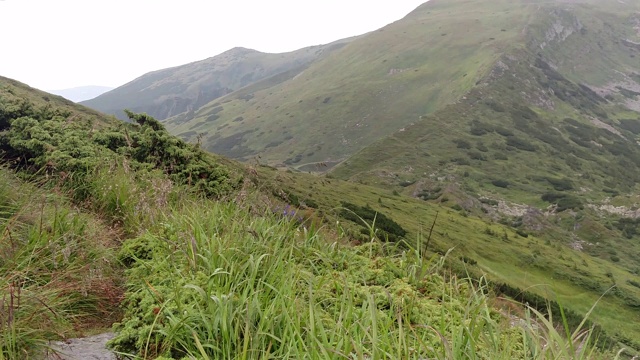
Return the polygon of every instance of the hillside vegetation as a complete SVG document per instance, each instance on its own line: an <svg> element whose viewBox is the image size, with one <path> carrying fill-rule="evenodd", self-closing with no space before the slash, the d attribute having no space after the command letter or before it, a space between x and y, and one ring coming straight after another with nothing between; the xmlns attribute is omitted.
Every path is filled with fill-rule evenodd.
<svg viewBox="0 0 640 360"><path fill-rule="evenodd" d="M46 341L95 331L112 323L117 334L110 347L133 358L212 359L316 358L343 359L521 359L632 358L640 348L640 215L638 208L640 109L640 1L582 1L430 0L403 19L351 41L280 55L237 49L205 61L149 74L114 92L141 101L126 107L127 123L0 77L0 322L0 359L37 358L46 350ZM175 115L162 122L140 110ZM208 152L219 153L247 161L243 165ZM227 85L207 89L218 78Z"/></svg>
<svg viewBox="0 0 640 360"><path fill-rule="evenodd" d="M0 139L5 164L0 170L0 195L2 236L0 326L0 359L39 358L47 339L71 336L115 320L118 334L111 345L118 351L146 358L287 358L469 358L608 358L607 354L591 347L599 340L607 350L613 335L580 323L580 317L554 315L570 332L560 331L536 308L521 308L506 301L503 309L492 294L509 292L509 288L479 277L456 276L465 273L463 264L476 265L471 258L446 251L457 238L482 223L444 210L434 239L418 230L415 205L432 214L439 208L410 199L386 195L379 212L392 214L385 222L409 230L393 243L382 231L399 234L392 226L375 225L377 220L362 224L330 218L333 199L362 204L344 207L366 217L367 197L379 196L375 187L358 193L348 190L353 184L276 172L266 167L245 168L210 155L167 134L159 122L149 116L130 113L132 124L118 123L84 113L82 107L52 107L38 102L41 94L13 81L1 82L0 113L5 121ZM321 186L328 198L308 194L308 187L326 181L333 182ZM499 224L490 227L518 243L524 240ZM519 326L512 326L506 308L516 312ZM490 243L497 241L486 232L475 236ZM412 222L400 217L401 213L413 213ZM546 312L547 302L541 301L538 307ZM7 95L22 91L21 99ZM349 243L359 238L360 245Z"/></svg>
<svg viewBox="0 0 640 360"><path fill-rule="evenodd" d="M90 100L82 102L82 104L106 113L115 115L123 120L127 120L124 108L136 112L144 112L160 120L185 112L192 112L211 101L247 85L282 73L293 72L300 72L312 62L326 56L346 43L351 39L345 39L326 45L309 47L283 54L269 54L245 48L235 48L213 57L192 63L172 68L155 71L141 76L124 85Z"/></svg>
<svg viewBox="0 0 640 360"><path fill-rule="evenodd" d="M311 64L304 72L269 83L256 84L227 95L204 106L192 114L182 114L166 121L167 129L185 139L201 138L204 149L238 159L250 159L257 155L272 165L283 164L309 171L326 170L315 164L320 162L330 166L377 140L419 120L420 116L434 111L457 100L473 87L490 69L501 53L519 36L533 6L511 1L472 2L452 1L429 1L399 21L354 40L339 50Z"/></svg>

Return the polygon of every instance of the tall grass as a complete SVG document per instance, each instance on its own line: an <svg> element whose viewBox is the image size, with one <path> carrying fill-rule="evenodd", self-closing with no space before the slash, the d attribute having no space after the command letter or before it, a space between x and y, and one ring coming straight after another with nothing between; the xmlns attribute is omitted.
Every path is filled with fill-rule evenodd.
<svg viewBox="0 0 640 360"><path fill-rule="evenodd" d="M86 187L88 204L133 237L123 244L116 259L126 267L126 295L122 304L125 313L112 346L121 353L133 358L262 359L571 359L607 358L594 350L591 330L582 328L569 332L546 315L532 308L519 317L507 317L492 306L489 287L484 280L476 281L446 274L444 257L426 255L420 239L416 248L377 240L376 223L368 224L370 241L356 247L344 246L334 231L309 231L298 217L265 212L257 215L255 206L181 198L177 189L157 175L135 180L123 166L115 166ZM2 297L0 301L0 359L37 358L49 339L70 336L77 327L108 315L120 298L112 272L115 261L110 254L109 238L118 234L65 201L63 197L18 183L6 171L0 171L0 261Z"/></svg>
<svg viewBox="0 0 640 360"><path fill-rule="evenodd" d="M544 315L531 309L532 316L519 322L503 315L491 306L487 283L442 276L442 258L429 258L419 249L399 250L396 245L383 244L375 239L375 231L372 226L372 241L356 247L346 247L328 239L320 232L310 232L294 220L273 213L255 217L237 205L209 202L197 202L172 210L155 226L139 237L126 241L118 257L127 267L126 315L116 327L120 334L110 343L116 350L137 358L260 359L491 359L582 359L596 357L588 329L580 329L573 338L565 338ZM580 340L579 351L569 351L570 345Z"/></svg>
<svg viewBox="0 0 640 360"><path fill-rule="evenodd" d="M106 317L114 310L119 299L109 268L109 262L113 263L105 238L109 234L106 227L72 207L59 196L39 190L32 186L21 184L4 169L0 170L0 359L16 359L31 358L38 354L47 340L65 336L87 323Z"/></svg>

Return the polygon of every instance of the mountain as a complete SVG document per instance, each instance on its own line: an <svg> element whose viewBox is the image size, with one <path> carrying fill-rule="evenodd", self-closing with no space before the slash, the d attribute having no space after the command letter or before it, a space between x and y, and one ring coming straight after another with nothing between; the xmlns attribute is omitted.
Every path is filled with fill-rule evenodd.
<svg viewBox="0 0 640 360"><path fill-rule="evenodd" d="M602 96L620 94L631 109L639 109L633 74L637 72L637 2L597 1L498 1L481 2L435 0L424 4L401 20L354 40L329 56L313 63L303 72L261 81L217 99L195 111L181 114L166 120L167 127L174 133L191 141L198 141L210 151L245 160L258 156L271 165L286 165L307 171L324 170L376 141L419 121L425 116L461 100L467 93L486 85L487 80L513 51L525 51L529 54L537 54L557 72L577 85L583 85ZM546 97L535 96L535 92L548 93L555 90L541 85L529 88L531 96L544 101Z"/></svg>
<svg viewBox="0 0 640 360"><path fill-rule="evenodd" d="M522 29L517 45L504 52L472 89L459 99L363 149L333 170L332 174L339 178L388 184L412 183L411 191L418 194L439 183L456 183L469 194L493 197L509 196L513 199L540 206L558 201L557 196L584 199L573 203L574 207L585 205L590 201L605 201L613 195L633 193L640 178L640 149L637 142L640 131L640 47L636 45L640 40L640 2L621 2L576 1L569 3L541 3L534 7Z"/></svg>
<svg viewBox="0 0 640 360"><path fill-rule="evenodd" d="M144 112L161 120L188 111L193 111L213 100L254 82L282 73L302 70L310 63L344 46L351 39L344 39L327 45L313 46L287 53L277 54L270 54L239 47L210 58L181 66L151 72L94 99L82 102L83 104L103 112L115 115L122 119L126 119L123 110L128 109L135 112Z"/></svg>
<svg viewBox="0 0 640 360"><path fill-rule="evenodd" d="M482 78L505 50L513 45L521 35L523 24L536 5L510 1L472 2L455 2L430 1L395 23L360 37L328 56L313 63L301 73L257 83L220 98L192 113L181 114L166 121L167 127L174 133L191 140L199 136L204 148L239 159L247 159L259 154L267 163L291 165L304 170L316 169L316 162L330 165L338 162L375 141L462 97Z"/></svg>
<svg viewBox="0 0 640 360"><path fill-rule="evenodd" d="M50 90L47 92L57 95L65 97L65 98L75 102L80 102L92 99L102 94L114 89L113 87L99 86L81 86L67 89L57 90Z"/></svg>

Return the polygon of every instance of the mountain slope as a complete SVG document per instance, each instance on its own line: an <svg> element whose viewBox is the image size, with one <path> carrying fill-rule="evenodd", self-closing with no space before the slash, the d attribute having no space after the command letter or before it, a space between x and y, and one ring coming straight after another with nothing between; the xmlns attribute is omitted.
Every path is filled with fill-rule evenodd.
<svg viewBox="0 0 640 360"><path fill-rule="evenodd" d="M13 251L23 245L33 246L33 250L21 252L29 262L0 251L11 274L33 278L46 266L45 277L76 253L80 241L89 250L94 240L101 237L130 237L123 245L117 259L102 262L109 267L130 266L126 279L125 314L116 343L120 350L145 352L150 327L156 326L163 350L177 345L180 358L182 346L191 347L196 336L211 342L197 326L202 324L200 286L214 294L246 293L221 287L207 288L218 278L225 284L256 284L260 301L276 314L306 315L318 319L313 312L290 308L291 299L304 300L301 309L318 306L324 325L333 315L370 305L362 314L382 314L381 330L397 323L413 339L415 324L442 322L440 333L448 339L452 322L442 312L452 292L461 296L453 302L457 313L471 314L466 289L481 295L482 313L497 321L501 319L484 296L492 290L546 310L545 298L570 305L570 323L577 326L611 281L620 282L613 296L606 296L591 316L606 331L599 340L625 342L638 347L637 306L640 293L637 276L629 271L626 257L616 264L561 246L557 239L567 234L562 222L540 236L458 212L444 206L402 196L383 189L300 173L279 171L265 166L243 167L204 153L166 133L161 124L145 115L130 115L137 124L115 122L104 128L93 127L89 118L54 106L40 106L43 94L15 82L0 92L0 115L9 116L11 127L0 130L0 159L17 159L4 165L20 169L44 189L24 191L25 198L34 200L30 207L19 210L15 220L1 222L12 202L1 199L6 194L16 194L14 182L0 182L0 226L8 223L10 228L1 245ZM101 227L85 227L76 210L67 210L55 204L47 209L56 216L51 227L31 215L44 213L40 198L53 200L58 193L67 194L74 203L107 223ZM254 259L293 268L283 276L271 278L266 289L261 282L244 281L244 274L252 279L265 268ZM515 348L513 335L495 348L478 345L487 358L520 358L520 352L507 354ZM64 296L79 298L67 285L74 284L82 291L86 283L80 280L60 284L65 293L47 292L71 315ZM178 345L165 338L166 326L179 325L196 321ZM290 335L264 336L264 329L280 330L269 315L254 337L264 339L267 347L274 337L300 339ZM479 344L502 333L513 334L508 317L502 327L489 327L482 319L487 335L477 339ZM48 339L62 333L51 324L31 323L49 334L13 332L23 339L35 335ZM431 284L443 264L447 272L478 280L456 286L455 276ZM113 304L120 299L116 289L102 287L98 280L92 288ZM396 358L433 357L432 345L417 353L418 343ZM274 297L264 295L273 290L296 290L285 295L282 309L272 307ZM341 289L354 288L353 299L329 286L344 275L354 282L338 281ZM429 328L419 330L437 347L442 339ZM40 284L50 288L50 281L17 281L31 291ZM234 323L246 330L247 312L235 312ZM174 312L174 305L162 306L162 298L196 312ZM337 316L339 327L330 326L328 333L363 326L344 327L344 317ZM209 294L204 298L214 312L223 308ZM17 312L21 320L34 320L29 307ZM433 221L435 230L424 243L423 229ZM352 216L345 206L368 218L369 226ZM452 335L450 343L469 348L468 341ZM385 301L396 295L402 298L397 309ZM433 312L424 307L410 311L413 305L433 302ZM47 302L32 302L38 311L46 313ZM299 322L281 317L285 329ZM230 283L221 271L241 277ZM37 267L26 273L21 266L26 263ZM94 262L95 258L77 256L77 261ZM74 232L67 235L67 220L72 221ZM86 266L74 272L86 279ZM206 194L221 197L213 201L201 199ZM290 285L279 286L274 279L291 281ZM32 234L35 241L23 241L23 234ZM637 253L637 244L626 249L628 253ZM309 346L294 346L308 355ZM238 337L224 335L236 346ZM225 261L207 261L223 254ZM20 92L20 103L9 96ZM308 327L300 326L301 334L309 334ZM463 326L458 333L473 333ZM220 248L212 245L227 238ZM465 317L461 324L476 323ZM344 344L341 337L327 337ZM348 242L362 243L352 249ZM253 310L258 302L248 301ZM328 301L341 306L327 307ZM23 221L27 227L13 226ZM611 230L601 236L616 235ZM157 321L157 314L168 321ZM282 254L297 254L283 259ZM7 172L0 168L0 178ZM163 269L167 265L181 268Z"/></svg>
<svg viewBox="0 0 640 360"><path fill-rule="evenodd" d="M89 100L94 98L104 93L114 89L115 88L103 86L82 86L73 88L58 90L51 90L47 92L64 97L75 102L79 102Z"/></svg>
<svg viewBox="0 0 640 360"><path fill-rule="evenodd" d="M181 66L151 72L94 99L82 103L103 112L113 114L122 119L126 119L123 110L128 109L135 112L145 112L161 120L188 111L193 111L212 100L252 83L279 73L302 67L328 54L344 45L350 38L326 45L314 46L283 54L268 54L245 48L235 48L214 57Z"/></svg>
<svg viewBox="0 0 640 360"><path fill-rule="evenodd" d="M168 129L188 139L195 139L200 133L203 148L243 160L259 154L263 160L273 164L283 163L305 169L304 164L339 161L374 141L418 120L422 116L457 100L473 87L476 82L486 74L497 59L520 35L535 5L500 1L486 3L459 1L429 1L401 20L359 38L329 56L314 63L302 73L250 91L246 89L230 94L203 107L193 114L181 115L166 121Z"/></svg>
<svg viewBox="0 0 640 360"><path fill-rule="evenodd" d="M588 3L575 2L561 7L551 4L541 5L526 29L523 47L506 52L487 75L462 99L363 150L336 168L332 173L340 178L366 179L375 174L395 173L381 182L389 183L470 174L460 181L477 185L495 180L515 180L509 189L518 190L532 202L540 193L555 188L548 177L571 178L574 189L586 188L581 192L602 195L602 190L624 192L631 192L640 176L636 168L640 160L640 151L636 143L640 118L634 107L640 98L640 63L636 58L640 51L619 39L638 41L640 33L633 25L640 22L640 16L632 10L640 8L638 1L617 12L615 6L602 9ZM379 175L371 179L382 179Z"/></svg>
<svg viewBox="0 0 640 360"><path fill-rule="evenodd" d="M73 102L60 96L54 95L28 86L15 80L0 76L0 132L7 127L9 119L13 118L14 114L21 113L37 112L38 113L49 112L63 116L72 119L84 118L93 120L96 124L101 125L112 124L116 122L115 118L103 114L90 108L76 104Z"/></svg>
<svg viewBox="0 0 640 360"><path fill-rule="evenodd" d="M544 233L550 229L548 222L559 224L570 231L557 242L624 267L636 277L640 265L637 260L639 225L637 185L640 180L640 114L634 109L640 97L640 64L637 60L640 51L627 43L640 41L638 30L640 2L603 6L598 2L578 2L540 5L524 33L524 45L505 53L486 76L462 99L371 145L332 169L330 176L385 187L418 198L451 204L465 212L478 214L529 231Z"/></svg>

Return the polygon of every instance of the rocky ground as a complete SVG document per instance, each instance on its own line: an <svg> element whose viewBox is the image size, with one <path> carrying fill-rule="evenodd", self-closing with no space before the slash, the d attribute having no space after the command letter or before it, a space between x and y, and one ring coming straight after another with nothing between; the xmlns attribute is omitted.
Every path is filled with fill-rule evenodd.
<svg viewBox="0 0 640 360"><path fill-rule="evenodd" d="M69 339L64 341L54 342L51 343L51 348L55 351L50 351L45 360L116 360L116 356L110 351L106 349L105 345L107 341L111 339L114 335L113 333L104 333L97 335L83 338Z"/></svg>

